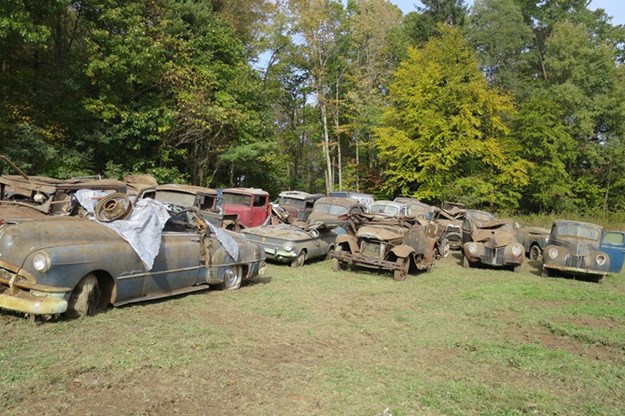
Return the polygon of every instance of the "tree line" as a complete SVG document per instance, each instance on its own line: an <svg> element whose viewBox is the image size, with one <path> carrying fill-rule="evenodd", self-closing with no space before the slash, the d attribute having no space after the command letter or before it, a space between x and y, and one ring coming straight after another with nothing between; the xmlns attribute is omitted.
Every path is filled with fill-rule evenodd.
<svg viewBox="0 0 625 416"><path fill-rule="evenodd" d="M625 208L625 68L625 28L614 24L603 10L590 11L588 0L476 0L470 9L463 0L422 0L422 5L406 15L386 0L289 0L80 0L10 0L0 3L0 151L28 172L63 177L102 174L111 178L134 172L151 173L161 182L188 182L205 186L259 186L273 193L286 188L319 192L347 189L373 193L380 197L415 196L433 204L449 199L492 209L513 209L525 212L615 212Z"/></svg>

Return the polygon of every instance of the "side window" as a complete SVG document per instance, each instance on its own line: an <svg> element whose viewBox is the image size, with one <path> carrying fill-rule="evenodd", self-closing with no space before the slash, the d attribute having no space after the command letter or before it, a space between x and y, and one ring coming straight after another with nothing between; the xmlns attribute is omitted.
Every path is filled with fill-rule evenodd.
<svg viewBox="0 0 625 416"><path fill-rule="evenodd" d="M268 197L267 196L255 195L254 198L253 206L256 207L263 207L267 204L266 203Z"/></svg>
<svg viewBox="0 0 625 416"><path fill-rule="evenodd" d="M214 207L215 198L211 196L205 195L199 195L199 209L205 211L210 210Z"/></svg>
<svg viewBox="0 0 625 416"><path fill-rule="evenodd" d="M616 232L608 232L604 237L603 242L609 244L620 245L624 245L625 243L625 238L624 234Z"/></svg>
<svg viewBox="0 0 625 416"><path fill-rule="evenodd" d="M351 208L350 212L351 214L355 214L364 213L364 211L361 206L358 206Z"/></svg>

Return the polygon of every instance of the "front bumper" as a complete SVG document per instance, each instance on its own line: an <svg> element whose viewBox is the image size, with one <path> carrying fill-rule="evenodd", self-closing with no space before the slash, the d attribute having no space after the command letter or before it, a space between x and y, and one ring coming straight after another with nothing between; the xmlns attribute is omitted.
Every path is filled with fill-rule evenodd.
<svg viewBox="0 0 625 416"><path fill-rule="evenodd" d="M579 268L567 266L558 265L554 264L546 264L546 263L542 265L547 269L554 270L561 272L577 275L586 275L602 277L606 276L609 272L606 270L602 271L583 268Z"/></svg>
<svg viewBox="0 0 625 416"><path fill-rule="evenodd" d="M5 290L0 289L0 308L6 309L29 314L38 315L49 315L60 314L66 312L68 307L68 302L64 298L42 297L33 295L28 291L17 289L6 288Z"/></svg>
<svg viewBox="0 0 625 416"><path fill-rule="evenodd" d="M290 251L283 250L275 248L265 247L264 250L267 259L278 262L290 262L296 258L297 258L298 252L294 250Z"/></svg>

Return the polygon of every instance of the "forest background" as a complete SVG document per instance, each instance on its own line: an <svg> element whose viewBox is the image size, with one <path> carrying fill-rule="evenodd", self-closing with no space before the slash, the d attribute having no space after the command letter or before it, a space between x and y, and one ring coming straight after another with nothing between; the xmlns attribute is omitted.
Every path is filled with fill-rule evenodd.
<svg viewBox="0 0 625 416"><path fill-rule="evenodd" d="M603 9L590 10L588 0L476 0L470 8L463 0L423 0L414 12L405 14L389 1L271 0L7 0L0 2L0 151L29 173L63 178L96 174L117 178L128 173L151 173L161 182L186 182L210 187L259 186L273 193L290 188L322 193L341 188L373 193L378 197L415 196L433 204L450 199L493 210L591 214L623 211L625 199L625 27L614 24Z"/></svg>

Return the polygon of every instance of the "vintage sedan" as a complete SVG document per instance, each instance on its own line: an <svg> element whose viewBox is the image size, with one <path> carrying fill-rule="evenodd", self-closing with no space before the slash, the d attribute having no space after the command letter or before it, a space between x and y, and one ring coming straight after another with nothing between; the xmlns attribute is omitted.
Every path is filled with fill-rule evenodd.
<svg viewBox="0 0 625 416"><path fill-rule="evenodd" d="M606 232L601 226L583 222L563 220L556 220L553 224L549 239L549 243L544 250L542 276L547 277L556 272L561 272L575 276L585 276L600 282L609 273L618 273L623 267L623 254L625 250L625 237L623 232L617 231Z"/></svg>
<svg viewBox="0 0 625 416"><path fill-rule="evenodd" d="M245 229L241 232L249 241L257 243L263 247L267 259L279 262L290 263L291 267L302 267L307 260L318 258L327 258L329 254L334 248L337 232L323 223L304 224L299 225L283 224L269 225Z"/></svg>
<svg viewBox="0 0 625 416"><path fill-rule="evenodd" d="M265 253L259 245L246 241L244 237L209 225L196 210L170 207L170 216L161 230L156 232L158 253L148 267L137 250L109 226L90 219L77 217L53 217L39 220L0 224L0 307L33 315L53 315L66 313L71 316L90 315L111 305L117 306L129 303L175 295L205 289L212 285L227 289L238 289L242 280L257 276L264 268ZM145 239L143 229L138 239Z"/></svg>
<svg viewBox="0 0 625 416"><path fill-rule="evenodd" d="M527 257L531 260L535 260L538 261L542 259L543 251L549 240L550 230L541 227L527 226L517 225L517 241L522 244Z"/></svg>
<svg viewBox="0 0 625 416"><path fill-rule="evenodd" d="M411 268L428 271L432 269L435 261L435 246L441 230L438 224L424 220L409 222L397 217L384 217L372 215L358 215L351 218L352 223L358 223L355 236L350 234L341 235L337 237L335 251L331 253L334 271L345 270L350 265L392 271L394 280L399 281L405 280Z"/></svg>
<svg viewBox="0 0 625 416"><path fill-rule="evenodd" d="M366 207L354 199L346 197L324 197L317 200L308 219L308 223L315 223L320 222L332 226L340 227L347 230L350 226L349 216L366 213Z"/></svg>
<svg viewBox="0 0 625 416"><path fill-rule="evenodd" d="M308 217L312 211L316 200L324 196L321 194L312 194L305 192L293 190L294 191L284 191L279 194L279 198L275 204L286 211L288 214L288 222L293 223L298 221L303 222L307 221Z"/></svg>
<svg viewBox="0 0 625 416"><path fill-rule="evenodd" d="M481 264L503 268L509 268L515 272L519 272L524 260L524 247L516 240L516 229L514 221L490 220L492 221L478 222L465 217L463 224L463 267L467 268L477 264Z"/></svg>

